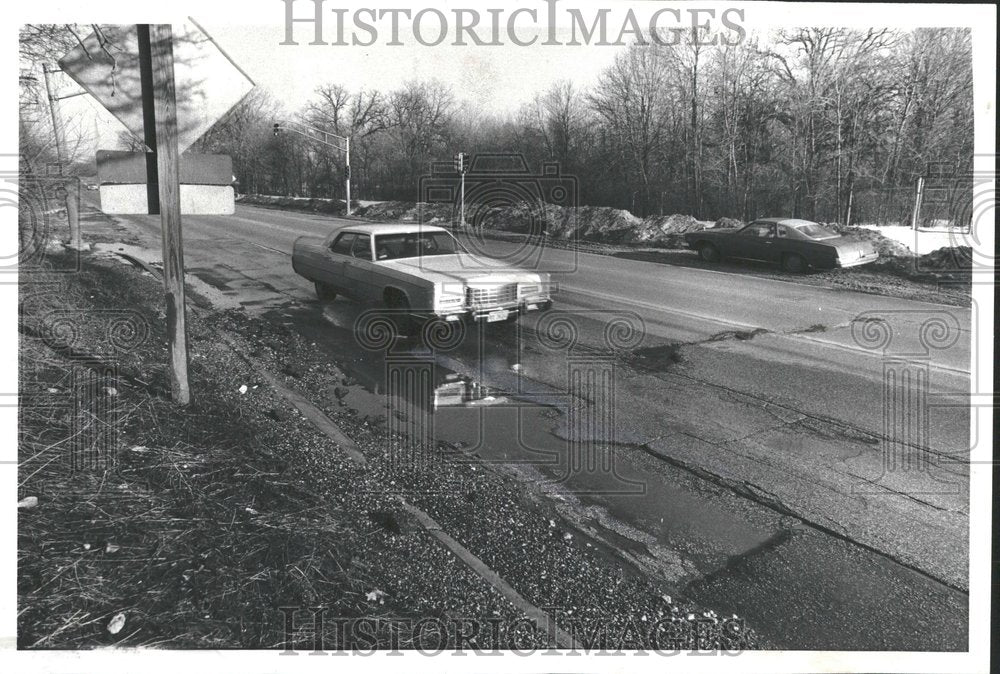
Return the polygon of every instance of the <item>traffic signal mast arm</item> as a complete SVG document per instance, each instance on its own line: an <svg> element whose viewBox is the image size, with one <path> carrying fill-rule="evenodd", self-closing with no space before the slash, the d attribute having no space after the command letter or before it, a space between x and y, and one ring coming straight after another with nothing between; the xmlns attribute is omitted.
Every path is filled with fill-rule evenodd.
<svg viewBox="0 0 1000 674"><path fill-rule="evenodd" d="M342 136L297 122L293 121L288 121L274 124L274 135L277 136L279 132L287 130L307 138L321 144L349 153L350 143L349 137ZM328 141L326 137L331 137L336 138L344 142L342 146L335 143ZM320 133L321 137L316 136Z"/></svg>
<svg viewBox="0 0 1000 674"><path fill-rule="evenodd" d="M287 130L307 138L317 143L345 152L345 215L351 215L350 176L350 138L333 133L295 121L287 121L282 123L274 123L273 132L276 137L283 130ZM332 137L343 141L343 146L329 141L326 137ZM322 137L317 137L317 133Z"/></svg>

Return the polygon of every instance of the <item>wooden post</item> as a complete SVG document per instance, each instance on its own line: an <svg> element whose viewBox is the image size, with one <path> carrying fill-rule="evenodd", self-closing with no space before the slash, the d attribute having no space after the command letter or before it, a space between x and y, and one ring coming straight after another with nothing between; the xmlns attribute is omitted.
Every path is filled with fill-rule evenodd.
<svg viewBox="0 0 1000 674"><path fill-rule="evenodd" d="M141 24L137 25L140 83L142 94L143 132L143 139L147 149L145 154L146 174L147 210L150 215L160 214L158 189L157 148L157 140L155 118L154 92L149 25Z"/></svg>
<svg viewBox="0 0 1000 674"><path fill-rule="evenodd" d="M43 63L43 75L53 128L54 139L57 157L60 167L60 176L64 176L68 163L68 158L64 157L65 141L59 110L59 98L53 95L50 79L51 71L47 64ZM80 193L69 188L69 181L63 184L66 189L65 203L69 232L69 242L72 247L82 244L77 200Z"/></svg>
<svg viewBox="0 0 1000 674"><path fill-rule="evenodd" d="M140 45L144 31L148 39L151 71L151 89L143 82L142 94L144 103L152 99L155 122L155 148L158 179L158 196L162 235L162 247L171 389L173 400L183 406L190 402L186 329L186 308L180 203L179 156L177 137L177 116L171 27L168 23L139 26Z"/></svg>

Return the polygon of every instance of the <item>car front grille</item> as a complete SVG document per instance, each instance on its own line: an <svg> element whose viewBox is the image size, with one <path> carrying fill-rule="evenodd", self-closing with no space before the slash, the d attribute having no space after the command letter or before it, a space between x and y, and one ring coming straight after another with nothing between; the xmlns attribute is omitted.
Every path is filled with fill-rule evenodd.
<svg viewBox="0 0 1000 674"><path fill-rule="evenodd" d="M517 299L517 283L511 283L484 287L471 287L467 288L467 298L468 304L472 310L499 306L509 304L516 303Z"/></svg>

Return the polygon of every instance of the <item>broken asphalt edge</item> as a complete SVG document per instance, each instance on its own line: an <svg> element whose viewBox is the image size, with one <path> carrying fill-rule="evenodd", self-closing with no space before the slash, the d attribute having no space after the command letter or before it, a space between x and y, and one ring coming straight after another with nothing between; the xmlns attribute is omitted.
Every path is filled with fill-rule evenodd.
<svg viewBox="0 0 1000 674"><path fill-rule="evenodd" d="M494 570L441 528L439 524L424 511L397 495L397 499L410 518L519 610L535 623L539 630L548 635L559 648L574 650L577 644L571 635L557 625L553 617L530 602L519 593ZM222 330L217 330L218 336L234 353L257 371L278 394L294 407L315 427L334 442L357 466L364 467L368 464L355 442L327 415L305 397L282 384L278 378L255 359L239 349L231 335ZM117 253L120 257L150 273L155 278L162 281L162 272L138 257L123 253ZM199 310L192 304L192 311Z"/></svg>

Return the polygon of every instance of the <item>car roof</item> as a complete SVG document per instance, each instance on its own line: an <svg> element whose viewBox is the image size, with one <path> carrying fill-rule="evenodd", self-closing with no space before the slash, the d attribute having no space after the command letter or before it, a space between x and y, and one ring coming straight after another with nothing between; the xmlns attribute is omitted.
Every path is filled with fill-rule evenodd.
<svg viewBox="0 0 1000 674"><path fill-rule="evenodd" d="M760 218L753 221L755 223L780 224L793 227L797 227L807 225L813 225L818 223L802 219L773 217L771 218Z"/></svg>
<svg viewBox="0 0 1000 674"><path fill-rule="evenodd" d="M373 223L367 224L351 225L337 229L338 234L342 232L376 234L387 234L408 233L448 231L441 227L418 223Z"/></svg>

